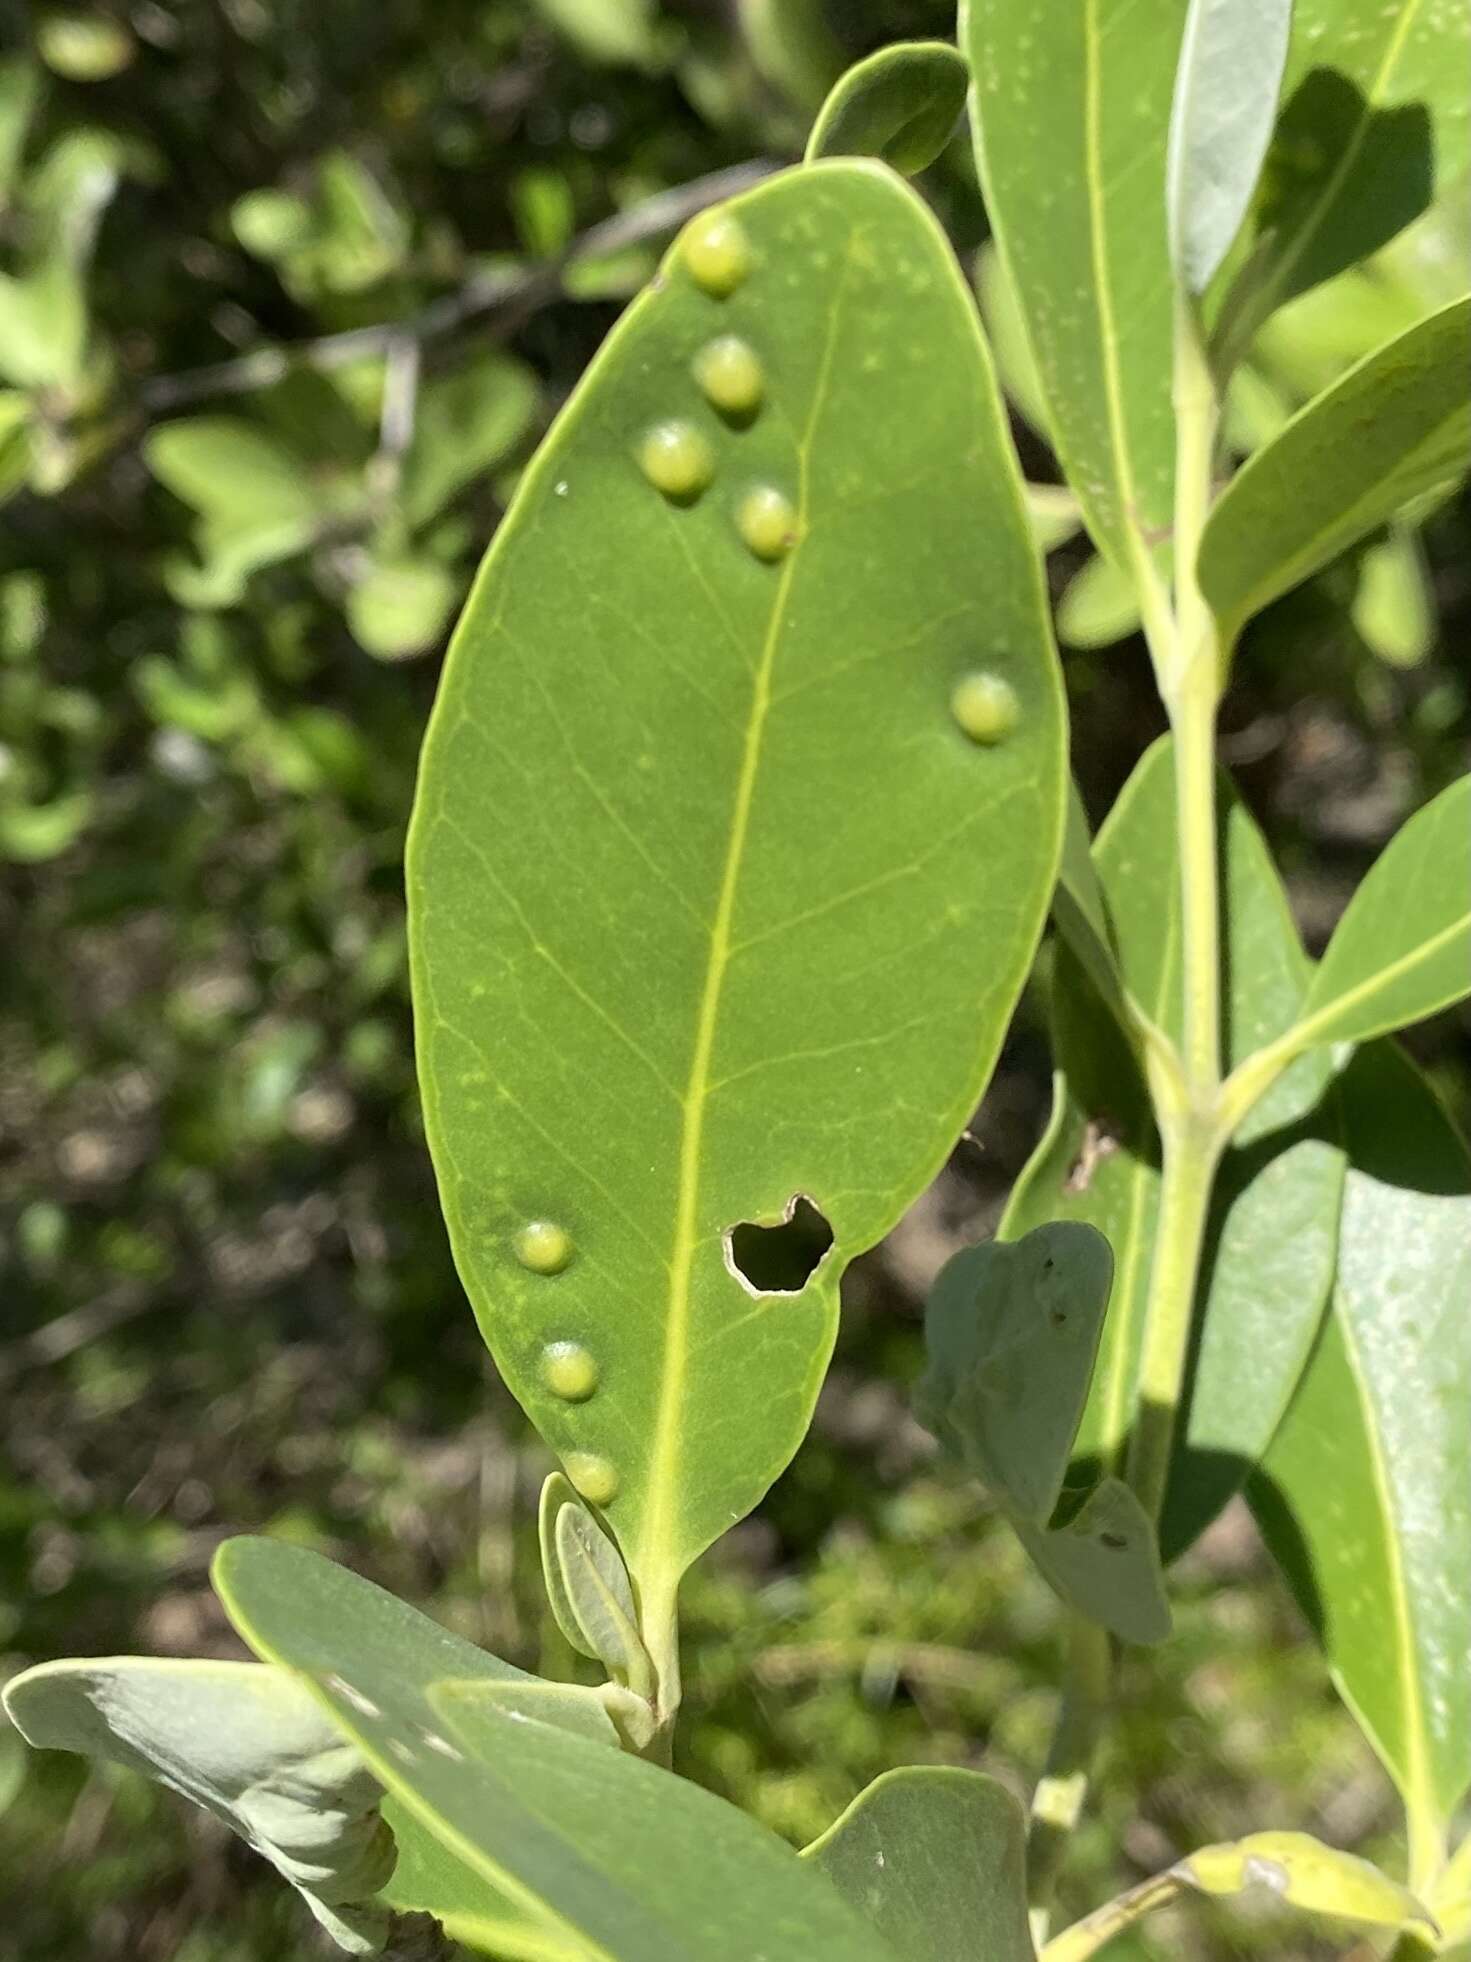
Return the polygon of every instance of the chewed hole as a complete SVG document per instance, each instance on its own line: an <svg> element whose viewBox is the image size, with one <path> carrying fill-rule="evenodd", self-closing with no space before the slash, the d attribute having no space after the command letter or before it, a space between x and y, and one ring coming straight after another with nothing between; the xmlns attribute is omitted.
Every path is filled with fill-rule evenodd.
<svg viewBox="0 0 1471 1962"><path fill-rule="evenodd" d="M827 1219L807 1195L797 1194L788 1203L782 1220L773 1226L744 1221L726 1230L724 1242L727 1267L750 1293L757 1295L800 1293L833 1244L834 1235Z"/></svg>

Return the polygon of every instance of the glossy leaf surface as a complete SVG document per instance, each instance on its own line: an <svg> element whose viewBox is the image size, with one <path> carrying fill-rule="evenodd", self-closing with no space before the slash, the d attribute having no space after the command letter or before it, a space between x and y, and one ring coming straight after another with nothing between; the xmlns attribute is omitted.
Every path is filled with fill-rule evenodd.
<svg viewBox="0 0 1471 1962"><path fill-rule="evenodd" d="M1459 778L1408 821L1390 842L1354 896L1333 935L1303 1005L1299 1031L1312 1042L1360 1041L1421 1019L1471 992L1471 777Z"/></svg>
<svg viewBox="0 0 1471 1962"><path fill-rule="evenodd" d="M802 1855L823 1871L843 1897L882 1933L898 1962L1035 1962L1028 1928L1025 1871L1025 1822L1019 1803L997 1781L964 1769L916 1767L891 1771L876 1779Z"/></svg>
<svg viewBox="0 0 1471 1962"><path fill-rule="evenodd" d="M1045 912L1059 845L1064 784L1057 672L1016 469L970 299L934 221L883 165L822 162L775 179L691 227L612 335L528 472L456 634L426 747L409 853L410 920L426 1118L458 1264L500 1368L579 1486L609 1521L644 1598L668 1599L682 1567L757 1500L801 1439L832 1342L841 1267L884 1233L938 1167L986 1080ZM836 1244L804 1284L760 1293L734 1270L726 1235L787 1220L800 1194L828 1221ZM766 385L754 412L727 419L705 404L691 368L701 350L732 335L756 355ZM978 668L1013 692L1017 722L1002 742L970 741L950 715L951 690ZM639 447L673 420L678 441L652 460L692 463L704 489L670 499L642 475ZM543 1379L549 1346L582 1345L597 1374L594 1394L569 1402ZM557 1244L555 1271L517 1256L529 1221ZM856 1093L886 1122L854 1130Z"/></svg>
<svg viewBox="0 0 1471 1962"><path fill-rule="evenodd" d="M603 1962L747 1962L760 1952L803 1954L818 1962L894 1962L884 1944L789 1847L724 1801L606 1743L529 1714L534 1681L455 1638L365 1581L285 1543L237 1539L216 1556L215 1581L235 1625L260 1655L298 1674L401 1803L447 1848L542 1925Z"/></svg>
<svg viewBox="0 0 1471 1962"><path fill-rule="evenodd" d="M381 1784L317 1702L290 1675L257 1664L127 1657L43 1663L6 1685L4 1707L21 1734L36 1747L69 1751L141 1772L211 1811L272 1864L298 1891L339 1946L353 1954L375 1954L382 1946L388 1917L381 1907L360 1905L378 1892L394 1868L394 1848L378 1813Z"/></svg>
<svg viewBox="0 0 1471 1962"><path fill-rule="evenodd" d="M1162 1519L1161 1544L1167 1560L1183 1550L1241 1484L1272 1438L1311 1348L1331 1284L1343 1167L1330 1116L1317 1113L1330 1073L1325 1054L1295 1063L1253 1113L1224 1162L1209 1233L1185 1414ZM1130 1045L1071 952L1060 950L1054 974L1052 1029L1060 1068L1049 1128L1014 1192L1002 1229L1008 1239L1051 1217L1086 1221L1101 1230L1115 1251L1115 1283L1092 1389L1075 1450L1085 1472L1120 1468L1131 1432L1159 1193L1159 1146L1143 1075ZM1171 750L1163 741L1146 753L1100 833L1095 858L1128 995L1147 1019L1176 1040L1180 1031L1179 931ZM1228 794L1224 801L1227 1043L1238 1060L1284 1031L1297 1017L1310 974L1264 841L1244 807Z"/></svg>
<svg viewBox="0 0 1471 1962"><path fill-rule="evenodd" d="M1037 7L1006 0L964 0L960 38L976 78L973 114L986 202L1040 374L1055 444L1095 539L1119 565L1133 568L1150 560L1172 508L1174 427L1170 396L1173 296L1165 216L1166 140L1183 17L1178 0L1087 0Z"/></svg>
<svg viewBox="0 0 1471 1962"><path fill-rule="evenodd" d="M928 167L947 145L964 107L969 77L963 56L949 43L930 41L888 45L849 69L838 81L824 103L807 141L807 161L833 156L876 156L908 176Z"/></svg>
<svg viewBox="0 0 1471 1962"><path fill-rule="evenodd" d="M1170 126L1167 160L1167 210L1171 259L1181 283L1192 296L1202 294L1223 261L1245 217L1272 132L1292 21L1292 0L1191 0L1186 20Z"/></svg>
<svg viewBox="0 0 1471 1962"><path fill-rule="evenodd" d="M1247 620L1420 497L1448 490L1466 474L1471 450L1471 297L1442 309L1369 357L1307 406L1242 468L1219 499L1204 530L1198 569L1202 589L1231 643Z"/></svg>
<svg viewBox="0 0 1471 1962"><path fill-rule="evenodd" d="M1253 1490L1253 1501L1273 1551L1324 1646L1334 1681L1407 1799L1413 1838L1440 1834L1471 1783L1471 1588L1471 1425L1471 1315L1471 1158L1431 1091L1394 1044L1383 1040L1360 1052L1339 1082L1350 1162L1333 1305L1311 1364Z"/></svg>

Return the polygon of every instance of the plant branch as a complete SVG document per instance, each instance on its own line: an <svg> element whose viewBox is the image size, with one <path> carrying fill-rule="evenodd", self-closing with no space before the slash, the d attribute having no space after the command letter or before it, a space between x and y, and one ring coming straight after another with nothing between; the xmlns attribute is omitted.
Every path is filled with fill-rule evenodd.
<svg viewBox="0 0 1471 1962"><path fill-rule="evenodd" d="M1033 1940L1039 1947L1046 1939L1057 1878L1086 1799L1104 1713L1108 1704L1114 1667L1108 1635L1096 1625L1075 1614L1069 1621L1067 1666L1058 1718L1044 1772L1033 1795L1027 1850L1030 1919Z"/></svg>
<svg viewBox="0 0 1471 1962"><path fill-rule="evenodd" d="M565 271L579 260L621 250L677 229L703 209L753 187L779 167L772 160L760 159L703 176L662 192L587 229L552 263L525 268L480 272L407 318L365 326L282 346L263 347L235 359L149 380L140 391L141 404L148 415L161 415L217 396L250 392L273 385L298 367L326 373L364 358L386 358L394 347L409 341L421 347L489 315L506 315L506 331L539 309L563 297Z"/></svg>

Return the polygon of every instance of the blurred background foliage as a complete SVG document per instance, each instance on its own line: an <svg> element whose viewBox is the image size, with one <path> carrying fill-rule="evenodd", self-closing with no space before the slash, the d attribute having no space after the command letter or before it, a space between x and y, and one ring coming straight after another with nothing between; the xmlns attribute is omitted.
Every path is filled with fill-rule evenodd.
<svg viewBox="0 0 1471 1962"><path fill-rule="evenodd" d="M789 160L840 66L893 38L953 31L946 0L176 0L63 11L0 2L0 1145L0 1674L56 1652L234 1653L204 1576L216 1541L238 1529L290 1534L345 1559L524 1665L574 1672L540 1592L532 1511L546 1456L489 1370L451 1268L419 1127L404 963L400 860L416 752L447 627L526 456L660 246L647 201L748 159ZM800 1841L816 1833L871 1775L902 1761L980 1764L1023 1788L1043 1754L1057 1669L1057 1613L1004 1531L936 1464L905 1412L923 1287L953 1245L987 1230L1043 1119L1048 1061L1025 1006L992 1091L946 1173L888 1245L854 1269L839 1356L811 1440L766 1504L699 1567L689 1587L686 1768ZM1465 754L1471 569L1464 498L1407 520L1268 614L1243 648L1222 749L1281 854L1305 935L1318 947L1365 863ZM1298 1826L1393 1859L1394 1806L1238 1511L1185 1564L1178 1640L1129 1664L1100 1804L1081 1838L1065 1905L1078 1910L1199 1843L1262 1825ZM0 1957L31 1962L259 1962L319 1952L294 1900L215 1825L121 1775L23 1755L0 1731ZM1097 817L1160 722L1126 598L1076 535L962 137L922 180L976 280L1008 386L1060 607L1084 794ZM1464 190L1369 264L1279 313L1232 397L1230 437L1243 453L1349 362L1464 281ZM1129 1960L1342 1954L1276 1917L1196 1903L1110 1952ZM1418 1034L1417 1049L1459 1115L1467 1114L1467 1021L1451 1017Z"/></svg>

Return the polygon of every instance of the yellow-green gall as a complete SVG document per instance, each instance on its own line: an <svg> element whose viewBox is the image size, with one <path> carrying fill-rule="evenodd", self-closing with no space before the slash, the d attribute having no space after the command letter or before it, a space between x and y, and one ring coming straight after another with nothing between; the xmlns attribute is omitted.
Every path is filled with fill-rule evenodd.
<svg viewBox="0 0 1471 1962"><path fill-rule="evenodd" d="M619 1477L616 1469L609 1459L596 1453L574 1452L565 1457L564 1464L567 1477L578 1493L593 1505L606 1506L614 1499L619 1488Z"/></svg>
<svg viewBox="0 0 1471 1962"><path fill-rule="evenodd" d="M540 1372L543 1383L552 1394L568 1402L584 1402L594 1394L600 1381L600 1369L590 1351L581 1344L568 1340L550 1343L541 1353Z"/></svg>
<svg viewBox="0 0 1471 1962"><path fill-rule="evenodd" d="M975 671L961 678L952 691L949 703L953 716L966 736L978 744L989 746L1002 742L1014 731L1020 716L1020 705L1015 690L1001 677L988 671Z"/></svg>
<svg viewBox="0 0 1471 1962"><path fill-rule="evenodd" d="M692 279L706 293L717 298L726 298L741 285L751 270L753 254L749 238L741 223L728 212L717 209L702 214L691 223L684 238L684 258Z"/></svg>
<svg viewBox="0 0 1471 1962"><path fill-rule="evenodd" d="M749 343L735 335L723 335L707 343L694 358L693 369L696 381L709 402L724 415L735 417L751 416L759 407L764 393L765 377L760 359Z"/></svg>
<svg viewBox="0 0 1471 1962"><path fill-rule="evenodd" d="M519 1229L514 1238L513 1249L516 1259L529 1271L542 1275L554 1275L563 1271L571 1262L575 1249L571 1236L561 1225L545 1220L532 1220Z"/></svg>
<svg viewBox="0 0 1471 1962"><path fill-rule="evenodd" d="M784 557L797 542L797 515L791 502L783 493L771 486L761 486L751 490L740 502L735 515L736 526L742 540L756 557L767 562L775 562Z"/></svg>
<svg viewBox="0 0 1471 1962"><path fill-rule="evenodd" d="M676 500L692 499L707 487L714 475L714 456L709 442L692 424L679 420L671 420L654 425L642 438L638 451L639 466L648 481L666 497Z"/></svg>

